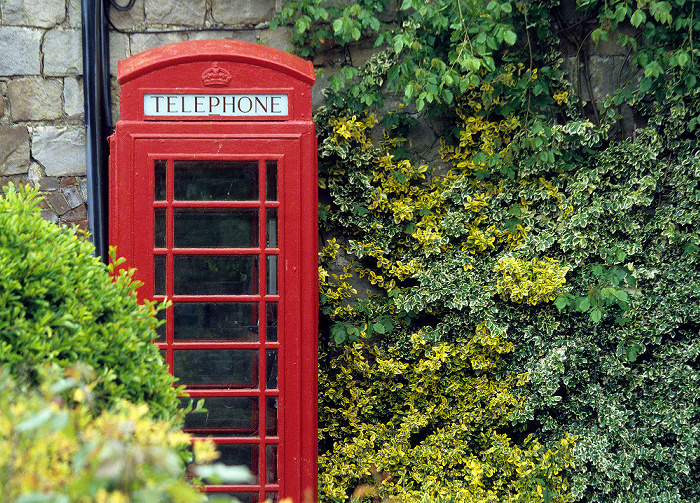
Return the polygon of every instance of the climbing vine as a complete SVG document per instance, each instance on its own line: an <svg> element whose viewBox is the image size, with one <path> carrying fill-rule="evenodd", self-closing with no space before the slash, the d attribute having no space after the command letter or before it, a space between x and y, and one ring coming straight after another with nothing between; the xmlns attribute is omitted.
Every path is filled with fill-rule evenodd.
<svg viewBox="0 0 700 503"><path fill-rule="evenodd" d="M325 245L320 257L322 328L320 494L325 501L351 498L450 499L461 501L526 501L675 502L699 500L700 348L700 163L697 17L691 0L579 0L575 9L557 2L440 0L428 3L405 0L389 13L387 3L368 0L343 7L312 0L286 3L277 22L295 21L294 32L305 55L365 39L376 40L378 53L362 68L343 67L316 118L319 140L322 233ZM607 96L595 96L590 73L596 44L617 44L619 87ZM416 149L412 143L424 123L441 132L436 149ZM574 46L577 83L567 80L562 49Z"/></svg>

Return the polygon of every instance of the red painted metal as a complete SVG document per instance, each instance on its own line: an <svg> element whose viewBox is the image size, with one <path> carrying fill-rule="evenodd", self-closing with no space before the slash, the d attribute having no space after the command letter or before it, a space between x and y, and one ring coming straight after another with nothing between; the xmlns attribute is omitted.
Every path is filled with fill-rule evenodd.
<svg viewBox="0 0 700 503"><path fill-rule="evenodd" d="M208 40L177 43L147 51L119 63L120 118L111 141L109 209L109 241L136 271L136 278L145 284L138 290L140 299L169 300L183 312L207 313L210 307L240 308L247 326L244 339L218 333L184 338L175 333L176 313L172 307L165 314L165 331L156 342L172 372L186 384L191 397L245 405L239 416L221 419L212 425L194 422L187 429L196 435L211 436L225 454L235 460L240 453L257 475L257 483L246 485L208 485L209 492L236 493L242 501L262 501L268 497L291 498L297 502L317 499L317 149L311 114L311 87L314 77L312 64L288 54L260 45L234 41ZM144 115L144 101L153 94L173 96L173 104L189 95L211 98L213 104L224 95L258 97L284 95L289 102L285 113L278 116ZM175 213L227 213L258 214L249 223L251 247L198 246L175 247ZM205 177L219 172L206 170L223 165L250 166L254 197L207 200L178 196L181 166L196 166ZM197 270L183 270L186 263L207 264L207 260L237 263L251 265L235 278L248 281L242 288L206 286L215 275L204 276L202 291L183 291L200 288ZM214 415L227 409L215 405ZM276 310L274 321L266 318Z"/></svg>

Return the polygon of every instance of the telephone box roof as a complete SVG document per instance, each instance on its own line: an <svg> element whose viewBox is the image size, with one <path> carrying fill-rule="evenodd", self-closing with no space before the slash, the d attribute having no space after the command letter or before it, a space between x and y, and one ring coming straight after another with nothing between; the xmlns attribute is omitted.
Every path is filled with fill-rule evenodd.
<svg viewBox="0 0 700 503"><path fill-rule="evenodd" d="M133 79L162 68L182 63L188 63L200 61L226 61L250 64L267 68L290 76L310 85L314 83L315 77L312 63L280 50L262 45L243 41L215 39L217 40L197 40L175 43L157 47L137 54L124 60L119 61L117 75L119 83L123 85Z"/></svg>

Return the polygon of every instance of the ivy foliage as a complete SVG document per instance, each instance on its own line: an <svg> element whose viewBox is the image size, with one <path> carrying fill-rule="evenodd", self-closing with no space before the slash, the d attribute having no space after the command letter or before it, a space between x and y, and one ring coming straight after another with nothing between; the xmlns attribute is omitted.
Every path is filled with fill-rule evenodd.
<svg viewBox="0 0 700 503"><path fill-rule="evenodd" d="M601 109L585 107L561 69L562 56L553 26L565 31L567 10L556 2L446 1L422 3L405 0L379 29L357 26L356 35L375 38L382 49L365 67L344 72L355 79L336 83L318 114L322 229L329 235L320 262L322 325L328 344L322 360L321 495L329 501L355 496L458 499L499 498L503 501L680 502L699 501L700 349L700 161L697 21L692 0L579 0L574 24L587 30L581 43L615 40L630 53L622 64L631 64L633 79L603 100ZM417 120L442 124L440 163L426 163L429 152L411 152L411 131ZM295 31L320 43L348 44L348 37L335 31L351 21L336 22L329 10L327 39L313 37L326 24L321 15ZM622 109L632 111L641 126L627 137L615 136ZM483 471L479 486L469 486L474 461ZM490 474L508 472L504 486L490 485ZM518 449L533 461L527 470L518 470ZM415 391L431 378L439 381L428 395ZM384 8L376 1L365 14L380 19ZM496 457L496 437L511 449L506 456ZM448 400L461 419L438 413ZM287 3L286 17L307 3ZM470 383L480 379L489 385L477 391ZM491 403L507 396L494 415ZM477 343L486 332L493 346ZM458 445L443 440L459 437Z"/></svg>
<svg viewBox="0 0 700 503"><path fill-rule="evenodd" d="M322 438L331 448L320 458L320 483L326 499L345 500L351 487L354 499L370 496L409 501L430 501L451 500L463 502L538 501L571 502L568 484L561 472L571 463L573 439L565 435L557 445L547 449L531 436L517 443L499 430L508 423L508 415L520 406L516 378L497 376L503 354L511 352L513 346L492 335L485 326L480 326L472 337L449 343L429 343L418 335L414 336L410 353L406 355L396 347L383 349L363 341L348 345L321 380L321 414L324 419Z"/></svg>

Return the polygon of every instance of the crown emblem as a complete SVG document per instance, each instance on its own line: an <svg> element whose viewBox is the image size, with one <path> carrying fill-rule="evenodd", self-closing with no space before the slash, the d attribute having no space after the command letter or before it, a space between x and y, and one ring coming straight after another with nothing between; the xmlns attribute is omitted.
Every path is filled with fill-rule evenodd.
<svg viewBox="0 0 700 503"><path fill-rule="evenodd" d="M232 77L230 73L226 70L218 66L218 63L214 62L212 66L203 72L201 77L204 85L208 87L227 87Z"/></svg>

